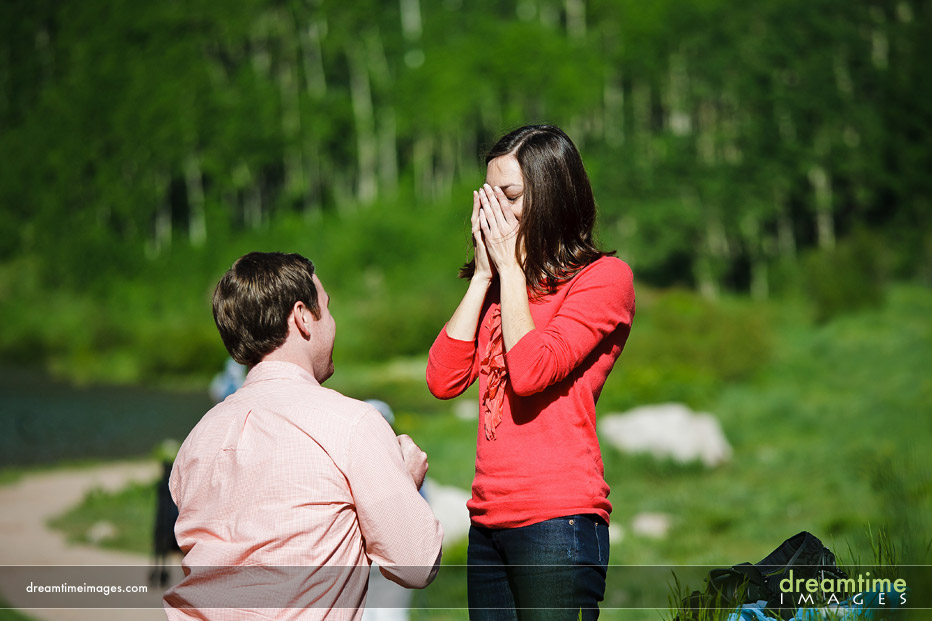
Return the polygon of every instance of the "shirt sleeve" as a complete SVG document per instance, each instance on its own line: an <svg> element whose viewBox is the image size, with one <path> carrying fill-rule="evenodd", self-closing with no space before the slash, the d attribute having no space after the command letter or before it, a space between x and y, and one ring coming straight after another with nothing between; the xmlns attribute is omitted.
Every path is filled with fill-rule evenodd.
<svg viewBox="0 0 932 621"><path fill-rule="evenodd" d="M565 378L595 349L604 338L622 326L630 327L635 310L634 301L633 275L627 264L617 259L610 259L580 272L568 285L570 288L560 308L547 325L537 327L522 337L506 354L509 383L516 394L524 396L539 392Z"/></svg>
<svg viewBox="0 0 932 621"><path fill-rule="evenodd" d="M434 396L440 399L449 399L460 395L475 381L479 373L479 360L476 341L463 341L451 338L444 327L430 348L426 373L427 384L430 391Z"/></svg>
<svg viewBox="0 0 932 621"><path fill-rule="evenodd" d="M395 582L407 588L423 588L433 580L439 568L442 543L442 528L424 498L420 495L406 466L396 437L391 428L378 412L371 410L360 419L349 445L348 476L367 556L381 567L382 573Z"/></svg>

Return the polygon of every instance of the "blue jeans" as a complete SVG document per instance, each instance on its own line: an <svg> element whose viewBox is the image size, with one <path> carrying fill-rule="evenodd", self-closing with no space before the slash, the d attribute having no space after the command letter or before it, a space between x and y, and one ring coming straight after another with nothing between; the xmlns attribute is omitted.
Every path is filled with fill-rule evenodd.
<svg viewBox="0 0 932 621"><path fill-rule="evenodd" d="M485 621L563 620L576 621L582 611L582 619L597 619L599 614L598 603L603 600L609 553L608 528L602 519L593 515L573 515L553 519L523 527L504 529L491 529L472 525L469 532L467 579L470 619Z"/></svg>

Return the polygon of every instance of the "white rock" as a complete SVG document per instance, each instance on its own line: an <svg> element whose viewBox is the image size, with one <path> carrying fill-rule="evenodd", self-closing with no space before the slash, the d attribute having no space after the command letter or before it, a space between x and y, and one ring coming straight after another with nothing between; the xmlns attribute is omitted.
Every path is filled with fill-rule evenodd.
<svg viewBox="0 0 932 621"><path fill-rule="evenodd" d="M456 487L441 485L427 477L423 485L424 493L434 514L441 524L444 530L443 545L446 546L468 535L470 521L466 503L471 497L471 493Z"/></svg>
<svg viewBox="0 0 932 621"><path fill-rule="evenodd" d="M656 539L661 539L665 538L672 524L672 519L670 515L663 513L652 513L646 512L635 515L632 522L632 530L636 535Z"/></svg>
<svg viewBox="0 0 932 621"><path fill-rule="evenodd" d="M108 521L98 521L91 526L87 531L86 536L89 542L96 545L106 540L115 538L118 533L116 526L112 523Z"/></svg>
<svg viewBox="0 0 932 621"><path fill-rule="evenodd" d="M452 406L453 412L456 418L462 420L477 420L479 413L479 406L477 400L470 398L462 398L454 401Z"/></svg>
<svg viewBox="0 0 932 621"><path fill-rule="evenodd" d="M608 527L609 540L611 544L616 545L621 543L624 539L625 532L622 526L618 524L613 522Z"/></svg>
<svg viewBox="0 0 932 621"><path fill-rule="evenodd" d="M639 407L622 414L611 414L600 417L599 430L602 439L623 452L632 453L648 453L659 459L671 458L680 463L684 463L699 460L709 468L729 460L733 452L717 419L709 413L694 413L685 405L674 403Z"/></svg>

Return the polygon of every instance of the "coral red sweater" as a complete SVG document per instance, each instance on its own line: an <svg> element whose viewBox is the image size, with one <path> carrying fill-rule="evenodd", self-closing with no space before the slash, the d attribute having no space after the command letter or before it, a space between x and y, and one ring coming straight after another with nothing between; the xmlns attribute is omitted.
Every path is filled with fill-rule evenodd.
<svg viewBox="0 0 932 621"><path fill-rule="evenodd" d="M615 257L603 257L581 270L554 293L529 304L535 327L506 353L507 378L502 418L493 441L487 439L482 427L485 412L480 410L475 471L471 500L467 504L473 522L479 526L502 528L525 526L556 517L582 513L597 514L607 521L611 510L596 430L595 406L606 379L627 340L635 310L633 275L627 264ZM480 360L490 339L489 316L500 303L497 289L488 293L481 315L477 338L471 342L452 339L443 328L429 351L427 386L436 397L447 400L463 393L478 377L480 396L486 392L486 377L480 373Z"/></svg>

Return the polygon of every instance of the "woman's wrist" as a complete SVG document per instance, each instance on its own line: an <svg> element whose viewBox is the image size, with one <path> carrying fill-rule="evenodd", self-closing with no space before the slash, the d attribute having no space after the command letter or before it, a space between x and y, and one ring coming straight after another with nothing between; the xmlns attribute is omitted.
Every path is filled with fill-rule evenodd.
<svg viewBox="0 0 932 621"><path fill-rule="evenodd" d="M487 289L491 282L492 278L492 274L482 274L474 273L470 281L470 285L474 285L482 287Z"/></svg>
<svg viewBox="0 0 932 621"><path fill-rule="evenodd" d="M498 270L503 281L511 282L520 280L523 284L526 280L526 276L522 268L517 263L509 265L503 266Z"/></svg>

